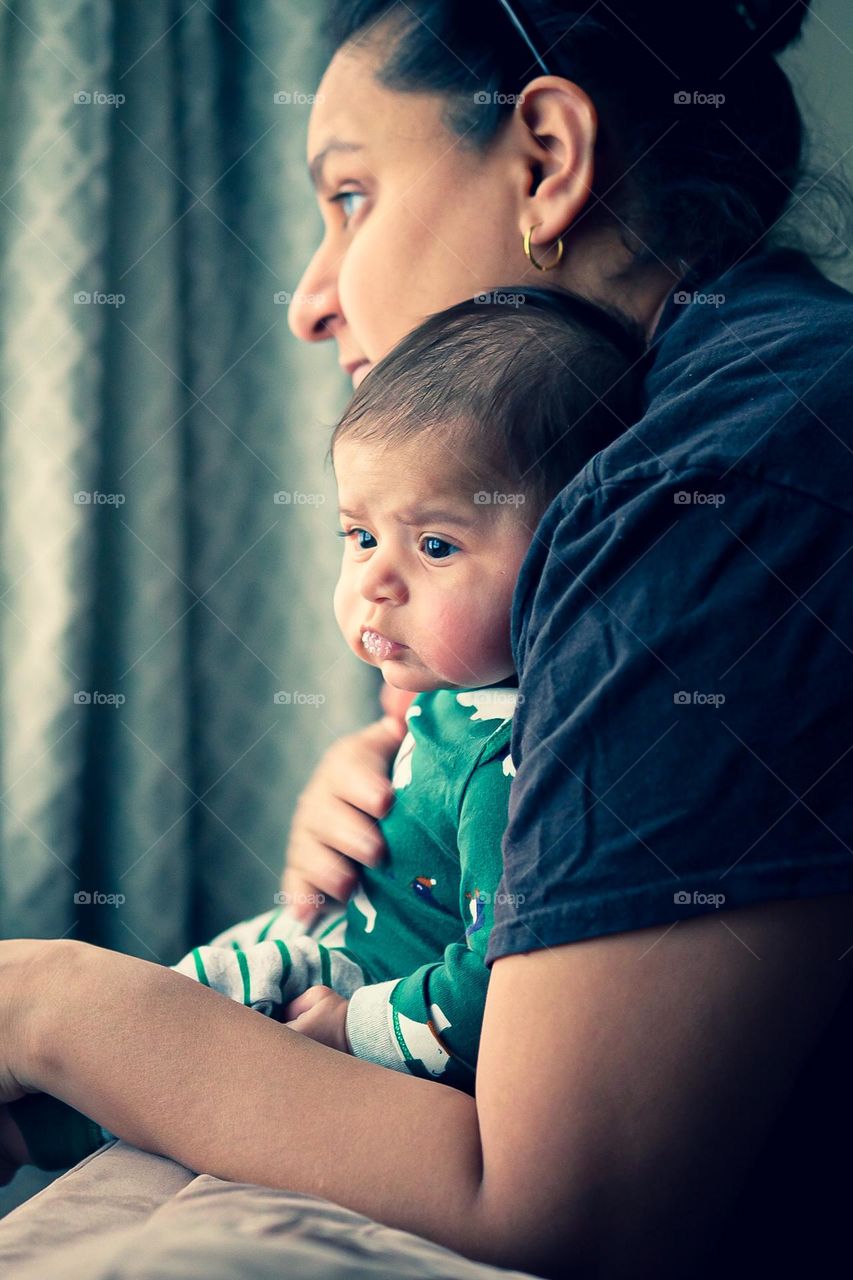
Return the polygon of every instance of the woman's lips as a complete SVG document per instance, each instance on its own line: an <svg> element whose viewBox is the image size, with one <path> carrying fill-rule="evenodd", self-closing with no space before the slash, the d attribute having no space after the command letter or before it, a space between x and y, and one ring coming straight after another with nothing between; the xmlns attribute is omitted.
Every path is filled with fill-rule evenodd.
<svg viewBox="0 0 853 1280"><path fill-rule="evenodd" d="M361 642L366 652L372 657L380 661L384 661L396 656L404 650L406 646L392 640L373 630L365 629L361 634Z"/></svg>
<svg viewBox="0 0 853 1280"><path fill-rule="evenodd" d="M373 366L370 362L366 362L356 367L352 374L352 380L353 388L357 389L361 382Z"/></svg>

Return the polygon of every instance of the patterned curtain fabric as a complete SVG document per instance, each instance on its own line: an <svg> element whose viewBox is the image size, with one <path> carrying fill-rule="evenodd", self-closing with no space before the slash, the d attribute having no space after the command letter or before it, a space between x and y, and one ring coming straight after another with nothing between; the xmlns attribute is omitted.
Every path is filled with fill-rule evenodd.
<svg viewBox="0 0 853 1280"><path fill-rule="evenodd" d="M316 6L266 0L5 0L0 7L0 254L0 393L2 516L0 790L0 932L4 936L73 936L168 964L233 921L273 906L292 805L318 757L334 737L370 719L376 707L373 674L349 655L333 620L331 600L339 552L333 480L324 460L331 425L349 393L330 343L309 351L287 330L286 307L321 227L305 170L305 137L311 99L321 72Z"/></svg>

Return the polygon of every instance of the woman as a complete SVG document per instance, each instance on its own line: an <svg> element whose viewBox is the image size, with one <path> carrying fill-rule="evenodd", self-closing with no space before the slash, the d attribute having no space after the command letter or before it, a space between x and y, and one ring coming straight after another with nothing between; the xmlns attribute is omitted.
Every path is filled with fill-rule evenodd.
<svg viewBox="0 0 853 1280"><path fill-rule="evenodd" d="M827 1246L835 1224L825 1168L848 1077L841 1038L853 931L853 866L847 846L853 637L842 563L851 545L852 442L842 404L851 373L851 301L794 254L760 255L760 241L787 206L800 161L800 119L772 53L796 35L806 6L769 3L692 5L690 33L676 3L589 6L530 1L511 19L504 4L350 2L336 5L338 43L312 114L307 148L327 228L290 313L298 337L337 340L342 364L357 382L423 316L463 297L550 269L550 280L623 307L650 335L646 414L551 504L516 596L513 634L524 701L511 751L518 767L504 848L506 901L494 937L476 1099L342 1055L322 1043L323 998L310 1007L298 1035L157 965L69 941L0 943L0 1101L40 1088L65 1099L132 1143L220 1177L314 1192L478 1259L547 1276L745 1274ZM322 763L298 807L285 887L346 896L354 884L352 858L379 856L373 821L388 803L387 764L401 731L388 719L337 745Z"/></svg>

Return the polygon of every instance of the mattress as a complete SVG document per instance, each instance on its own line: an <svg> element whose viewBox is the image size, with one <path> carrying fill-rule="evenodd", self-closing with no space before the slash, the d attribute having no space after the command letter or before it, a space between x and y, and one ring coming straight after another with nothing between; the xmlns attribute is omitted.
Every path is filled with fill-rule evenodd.
<svg viewBox="0 0 853 1280"><path fill-rule="evenodd" d="M198 1175L170 1160L117 1141L92 1154L0 1221L0 1274L7 1280L189 1280L349 1280L533 1280L529 1275L474 1262L412 1234L381 1225L334 1203L301 1193L227 1182L208 1175Z"/></svg>

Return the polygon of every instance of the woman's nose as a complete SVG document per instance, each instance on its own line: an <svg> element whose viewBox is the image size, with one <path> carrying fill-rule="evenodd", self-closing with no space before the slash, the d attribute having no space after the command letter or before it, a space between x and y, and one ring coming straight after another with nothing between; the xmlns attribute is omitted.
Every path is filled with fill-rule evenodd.
<svg viewBox="0 0 853 1280"><path fill-rule="evenodd" d="M327 250L321 245L306 269L290 301L288 312L288 324L293 334L299 339L306 342L316 342L335 337L344 323L337 288L337 273L333 266Z"/></svg>

